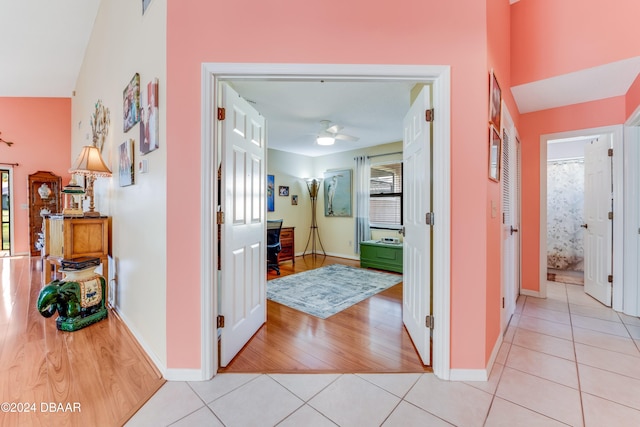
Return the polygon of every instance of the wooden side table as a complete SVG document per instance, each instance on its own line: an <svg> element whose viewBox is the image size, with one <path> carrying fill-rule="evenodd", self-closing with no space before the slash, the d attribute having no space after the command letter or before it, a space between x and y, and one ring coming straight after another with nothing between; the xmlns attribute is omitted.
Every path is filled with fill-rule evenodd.
<svg viewBox="0 0 640 427"><path fill-rule="evenodd" d="M45 218L44 237L45 241L43 259L44 284L50 283L51 279L52 267L59 268L62 260L84 257L91 257L100 258L102 265L102 275L105 279L108 291L109 276L108 267L108 257L111 253L110 237L111 223L111 218L106 216L96 217L66 217L62 215L51 215Z"/></svg>

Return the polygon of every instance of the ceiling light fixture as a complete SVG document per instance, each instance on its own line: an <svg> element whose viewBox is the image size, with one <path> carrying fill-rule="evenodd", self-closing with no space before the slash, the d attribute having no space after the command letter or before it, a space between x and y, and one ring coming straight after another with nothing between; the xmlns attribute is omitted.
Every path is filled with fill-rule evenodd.
<svg viewBox="0 0 640 427"><path fill-rule="evenodd" d="M328 136L321 136L317 137L317 144L325 146L332 145L335 143L335 138Z"/></svg>

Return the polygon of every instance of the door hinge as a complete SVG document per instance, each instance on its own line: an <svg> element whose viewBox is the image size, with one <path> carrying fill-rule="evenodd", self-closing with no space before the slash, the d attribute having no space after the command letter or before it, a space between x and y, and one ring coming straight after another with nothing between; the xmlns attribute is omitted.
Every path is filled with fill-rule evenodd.
<svg viewBox="0 0 640 427"><path fill-rule="evenodd" d="M425 218L426 224L432 226L434 225L434 213L432 212L427 212Z"/></svg>
<svg viewBox="0 0 640 427"><path fill-rule="evenodd" d="M225 324L225 319L223 315L218 315L217 318L217 328L224 328Z"/></svg>
<svg viewBox="0 0 640 427"><path fill-rule="evenodd" d="M608 212L608 218L609 220L613 220L613 212Z"/></svg>
<svg viewBox="0 0 640 427"><path fill-rule="evenodd" d="M427 315L426 318L425 324L427 328L432 329L434 329L434 319L432 315Z"/></svg>
<svg viewBox="0 0 640 427"><path fill-rule="evenodd" d="M613 275L608 275L607 279L608 283L613 283Z"/></svg>
<svg viewBox="0 0 640 427"><path fill-rule="evenodd" d="M502 297L502 308L505 308L505 299L506 298Z"/></svg>
<svg viewBox="0 0 640 427"><path fill-rule="evenodd" d="M430 109L425 110L425 118L426 122L433 122L434 120L434 109L432 108Z"/></svg>
<svg viewBox="0 0 640 427"><path fill-rule="evenodd" d="M217 119L221 121L225 120L226 115L226 111L225 108L221 107L218 107L217 112Z"/></svg>
<svg viewBox="0 0 640 427"><path fill-rule="evenodd" d="M217 212L216 219L218 224L224 224L224 212L220 211L221 212Z"/></svg>
<svg viewBox="0 0 640 427"><path fill-rule="evenodd" d="M613 150L614 149L610 148L608 150L608 156L611 157L613 156Z"/></svg>

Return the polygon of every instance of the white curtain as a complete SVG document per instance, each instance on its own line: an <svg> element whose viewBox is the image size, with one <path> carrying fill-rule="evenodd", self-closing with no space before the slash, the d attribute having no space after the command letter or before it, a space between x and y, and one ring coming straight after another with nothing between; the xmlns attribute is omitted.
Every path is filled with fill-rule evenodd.
<svg viewBox="0 0 640 427"><path fill-rule="evenodd" d="M372 239L369 224L369 220L370 162L368 156L354 157L355 163L355 226L354 249L354 253L360 254L359 246L360 242Z"/></svg>

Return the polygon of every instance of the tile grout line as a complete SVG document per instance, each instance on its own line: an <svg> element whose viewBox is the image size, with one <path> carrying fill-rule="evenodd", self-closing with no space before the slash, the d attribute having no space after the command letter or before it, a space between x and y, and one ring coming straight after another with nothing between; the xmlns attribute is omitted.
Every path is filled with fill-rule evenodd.
<svg viewBox="0 0 640 427"><path fill-rule="evenodd" d="M577 379L581 411L582 421L582 425L584 426L586 422L585 416L584 405L581 387L581 382L578 358L576 350L576 345L573 327L573 321L571 313L571 306L569 302L568 290L565 283L565 291L567 298L567 305L569 312L569 319L571 330L572 344L574 352L575 364Z"/></svg>

